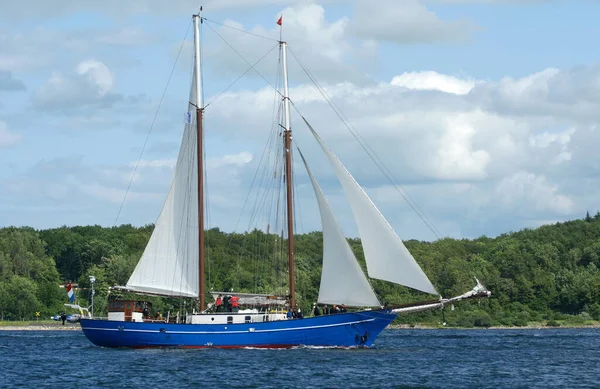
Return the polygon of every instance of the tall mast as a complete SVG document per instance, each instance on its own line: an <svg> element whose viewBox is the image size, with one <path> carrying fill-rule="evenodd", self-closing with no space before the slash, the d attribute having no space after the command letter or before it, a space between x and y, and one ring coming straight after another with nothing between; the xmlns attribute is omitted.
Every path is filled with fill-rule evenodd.
<svg viewBox="0 0 600 389"><path fill-rule="evenodd" d="M205 311L205 279L204 275L205 271L205 245L204 222L204 189L203 174L204 170L203 165L203 114L201 65L200 48L200 37L199 24L203 23L200 13L193 16L194 26L194 41L195 63L195 86L196 108L197 136L197 176L198 184L198 225L199 265L199 303L200 311ZM203 10L201 6L200 12Z"/></svg>
<svg viewBox="0 0 600 389"><path fill-rule="evenodd" d="M294 247L293 206L293 187L291 149L292 135L290 124L290 114L288 85L287 62L286 52L287 46L286 42L280 41L282 52L283 78L284 89L283 93L284 111L284 123L285 127L284 132L285 167L286 171L285 175L286 181L287 203L288 242L289 289L290 309L296 307L295 289L294 258L295 258Z"/></svg>

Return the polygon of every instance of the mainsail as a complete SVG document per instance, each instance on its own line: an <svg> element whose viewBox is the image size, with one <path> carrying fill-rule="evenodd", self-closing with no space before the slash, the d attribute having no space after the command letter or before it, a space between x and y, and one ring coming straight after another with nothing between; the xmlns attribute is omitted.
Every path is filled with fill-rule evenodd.
<svg viewBox="0 0 600 389"><path fill-rule="evenodd" d="M351 306L381 306L373 290L356 259L320 187L300 150L298 149L312 183L319 207L323 231L323 261L321 279L319 291L318 302L325 304L345 304Z"/></svg>
<svg viewBox="0 0 600 389"><path fill-rule="evenodd" d="M324 142L303 116L304 121L327 156L343 188L346 197L351 207L357 226L364 252L368 275L373 278L389 281L432 294L439 294L401 240L365 192L331 150L328 149Z"/></svg>
<svg viewBox="0 0 600 389"><path fill-rule="evenodd" d="M188 119L185 126L182 143L180 148L174 176L170 189L149 241L141 258L127 283L126 288L133 291L171 296L192 297L198 297L199 293L198 270L198 208L197 141L196 118L195 112L196 97L192 87L188 108ZM192 82L195 86L195 71Z"/></svg>

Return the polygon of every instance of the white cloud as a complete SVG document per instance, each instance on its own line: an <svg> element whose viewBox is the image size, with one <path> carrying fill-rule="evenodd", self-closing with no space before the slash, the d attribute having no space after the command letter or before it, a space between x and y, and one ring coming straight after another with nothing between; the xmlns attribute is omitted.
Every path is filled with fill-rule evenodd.
<svg viewBox="0 0 600 389"><path fill-rule="evenodd" d="M571 214L574 208L574 201L567 196L560 194L558 185L552 184L547 181L546 177L537 175L529 172L521 171L502 179L496 186L497 199L504 207L512 212L524 212L528 214L532 213L530 207L538 211L548 211L554 214L565 215Z"/></svg>
<svg viewBox="0 0 600 389"><path fill-rule="evenodd" d="M0 149L12 146L20 142L23 137L19 134L9 131L7 124L4 122L0 121Z"/></svg>
<svg viewBox="0 0 600 389"><path fill-rule="evenodd" d="M237 154L231 155L226 155L219 157L214 157L207 160L207 168L212 169L216 169L224 167L233 166L241 167L250 163L253 159L252 155L248 152L242 152Z"/></svg>
<svg viewBox="0 0 600 389"><path fill-rule="evenodd" d="M109 106L121 98L120 96L111 93L114 85L114 79L112 74L106 65L99 61L93 60L87 60L79 63L76 67L74 72L69 74L54 73L45 85L38 90L35 97L35 104L38 108L53 109L70 109L74 106L88 105Z"/></svg>
<svg viewBox="0 0 600 389"><path fill-rule="evenodd" d="M67 114L74 118L73 126L100 125L110 123L112 119L104 117L96 111L92 114L87 110L91 107L97 110L114 108L118 106L128 106L137 108L148 100L145 95L125 96L115 91L115 77L113 73L103 62L93 59L88 59L78 63L74 70L68 73L54 72L49 80L36 91L34 98L34 106L39 109ZM133 115L138 113L137 109L129 109L128 114Z"/></svg>
<svg viewBox="0 0 600 389"><path fill-rule="evenodd" d="M586 208L595 209L593 195L600 186L600 161L595 150L600 138L600 133L590 117L573 115L568 108L579 105L584 97L590 109L600 110L600 104L591 93L572 100L560 99L556 92L566 96L587 83L583 80L593 83L595 75L592 67L561 70L548 70L518 79L504 79L499 82L452 76L431 72L414 72L401 74L388 83L362 85L345 82L325 85L328 93L399 181L407 186L412 196L423 209L431 209L437 224L443 225L460 214L458 223L464 227L468 219L476 227L490 219L512 216L514 220L559 220L580 215ZM352 136L329 109L318 92L304 84L289 90L292 100L348 168L371 194L387 193L396 203L383 201L386 215L398 215L407 207L398 205L399 194L392 189ZM270 122L273 93L268 87L254 92L228 92L206 112L227 137L252 138L258 127L266 127ZM334 195L337 184L317 151L311 151L314 144L297 115L293 112L294 138L303 150L328 195ZM519 110L497 109L504 104L518 102L525 104ZM550 110L540 117L540 107L560 104L562 109ZM579 80L571 83L555 82L559 79ZM587 186L580 186L581 179L592 180ZM296 177L301 181L306 178L301 171ZM452 233L455 227L451 222L447 227ZM413 214L412 223L420 223ZM241 127L234 123L250 123Z"/></svg>
<svg viewBox="0 0 600 389"><path fill-rule="evenodd" d="M87 28L79 30L72 30L56 29L40 26L20 32L0 28L0 46L2 50L0 57L0 72L11 72L20 74L46 68L55 64L60 61L80 60L82 55L95 55L99 49L108 45L112 45L111 51L123 50L118 53L123 56L127 56L127 50L133 46L137 46L158 42L161 37L155 37L138 27L132 26L123 26L115 28ZM4 6L0 19L7 15Z"/></svg>
<svg viewBox="0 0 600 389"><path fill-rule="evenodd" d="M600 118L600 113L597 108L600 103L600 65L585 67L580 67L564 70L549 68L531 75L515 79L508 77L504 78L497 82L489 82L476 85L471 92L472 99L484 105L487 109L510 115L523 115L570 120L581 120L596 123Z"/></svg>
<svg viewBox="0 0 600 389"><path fill-rule="evenodd" d="M435 90L454 94L463 95L469 93L475 85L475 81L471 80L466 80L451 76L449 76L432 71L422 71L420 72L407 72L393 78L390 83L394 85L416 90Z"/></svg>
<svg viewBox="0 0 600 389"><path fill-rule="evenodd" d="M446 21L439 18L434 12L430 10L419 0L357 0L351 28L356 35L363 39L372 39L400 43L458 42L467 39L473 29L472 24L466 21Z"/></svg>
<svg viewBox="0 0 600 389"><path fill-rule="evenodd" d="M326 16L323 6L310 3L297 3L296 5L283 9L284 37L288 44L288 65L291 81L309 80L295 59L299 58L303 63L317 78L332 81L352 80L362 82L369 78L362 72L357 70L354 64L361 63L367 67L372 66L375 53L373 44L366 43L358 46L353 44L347 31L349 20L345 16L330 21ZM214 35L209 28L214 28L229 44L223 43L219 38L205 45L206 65L220 74L226 73L228 78L239 75L250 66L229 47L230 45L250 63L254 63L276 45L279 38L279 28L275 23L276 18L274 14L273 23L266 28L261 25L248 26L229 20L223 23L229 27L218 26L207 21L206 34ZM272 76L277 62L278 49L274 49L255 67L263 74L268 74L271 82L275 83ZM228 27L247 30L254 34L273 38L273 42L233 30ZM257 77L255 71L249 71L248 76ZM191 44L186 51L191 53Z"/></svg>

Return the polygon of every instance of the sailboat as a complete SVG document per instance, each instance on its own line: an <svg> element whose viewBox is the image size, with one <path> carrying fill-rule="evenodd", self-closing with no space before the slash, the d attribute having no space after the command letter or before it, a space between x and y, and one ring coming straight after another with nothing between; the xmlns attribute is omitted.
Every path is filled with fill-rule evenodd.
<svg viewBox="0 0 600 389"><path fill-rule="evenodd" d="M479 283L470 291L452 298L442 298L401 240L359 184L338 158L327 146L305 117L301 118L329 161L342 187L357 225L365 257L368 278L359 264L339 224L304 155L298 150L316 197L323 229L323 264L317 303L322 306L331 305L354 307L351 311L313 316L292 315L297 305L294 265L294 200L292 182L292 135L290 125L290 104L286 56L287 42L280 41L283 75L283 91L281 95L284 108L284 117L282 130L287 214L288 295L282 296L267 294L235 294L237 309L215 309L214 303L206 305L206 300L231 294L224 291L206 293L205 276L205 231L203 143L203 106L201 88L200 34L199 27L204 19L199 13L193 16L194 34L194 65L187 120L171 186L152 234L141 258L126 285L118 288L139 294L192 298L198 299L198 310L177 318L149 318L146 313L150 303L142 301L126 300L109 301L108 319L82 318L80 323L84 334L96 346L142 348L150 347L221 348L257 347L262 348L286 348L299 346L352 347L370 347L381 332L400 314L438 309L461 300L489 296L490 292ZM369 282L369 278L384 280L438 296L438 299L392 307L382 305Z"/></svg>

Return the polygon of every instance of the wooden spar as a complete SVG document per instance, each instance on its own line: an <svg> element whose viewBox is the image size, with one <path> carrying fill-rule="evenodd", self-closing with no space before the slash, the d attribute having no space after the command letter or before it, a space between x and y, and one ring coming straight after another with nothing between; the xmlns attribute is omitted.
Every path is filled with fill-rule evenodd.
<svg viewBox="0 0 600 389"><path fill-rule="evenodd" d="M195 81L196 105L197 145L197 169L198 191L198 228L199 268L199 277L198 281L199 285L199 308L201 312L205 310L205 255L204 208L204 186L203 145L203 108L201 87L201 69L200 46L199 25L202 21L200 14L193 16L194 24L194 38L195 60L196 82Z"/></svg>
<svg viewBox="0 0 600 389"><path fill-rule="evenodd" d="M287 61L286 54L287 43L281 41L283 74L283 82L284 90L283 95L285 118L284 144L285 160L285 171L287 199L288 254L289 278L289 290L290 308L292 309L296 307L295 286L295 258L294 247L293 192L292 161L291 155L292 149L292 134L290 124L289 94L288 89Z"/></svg>

